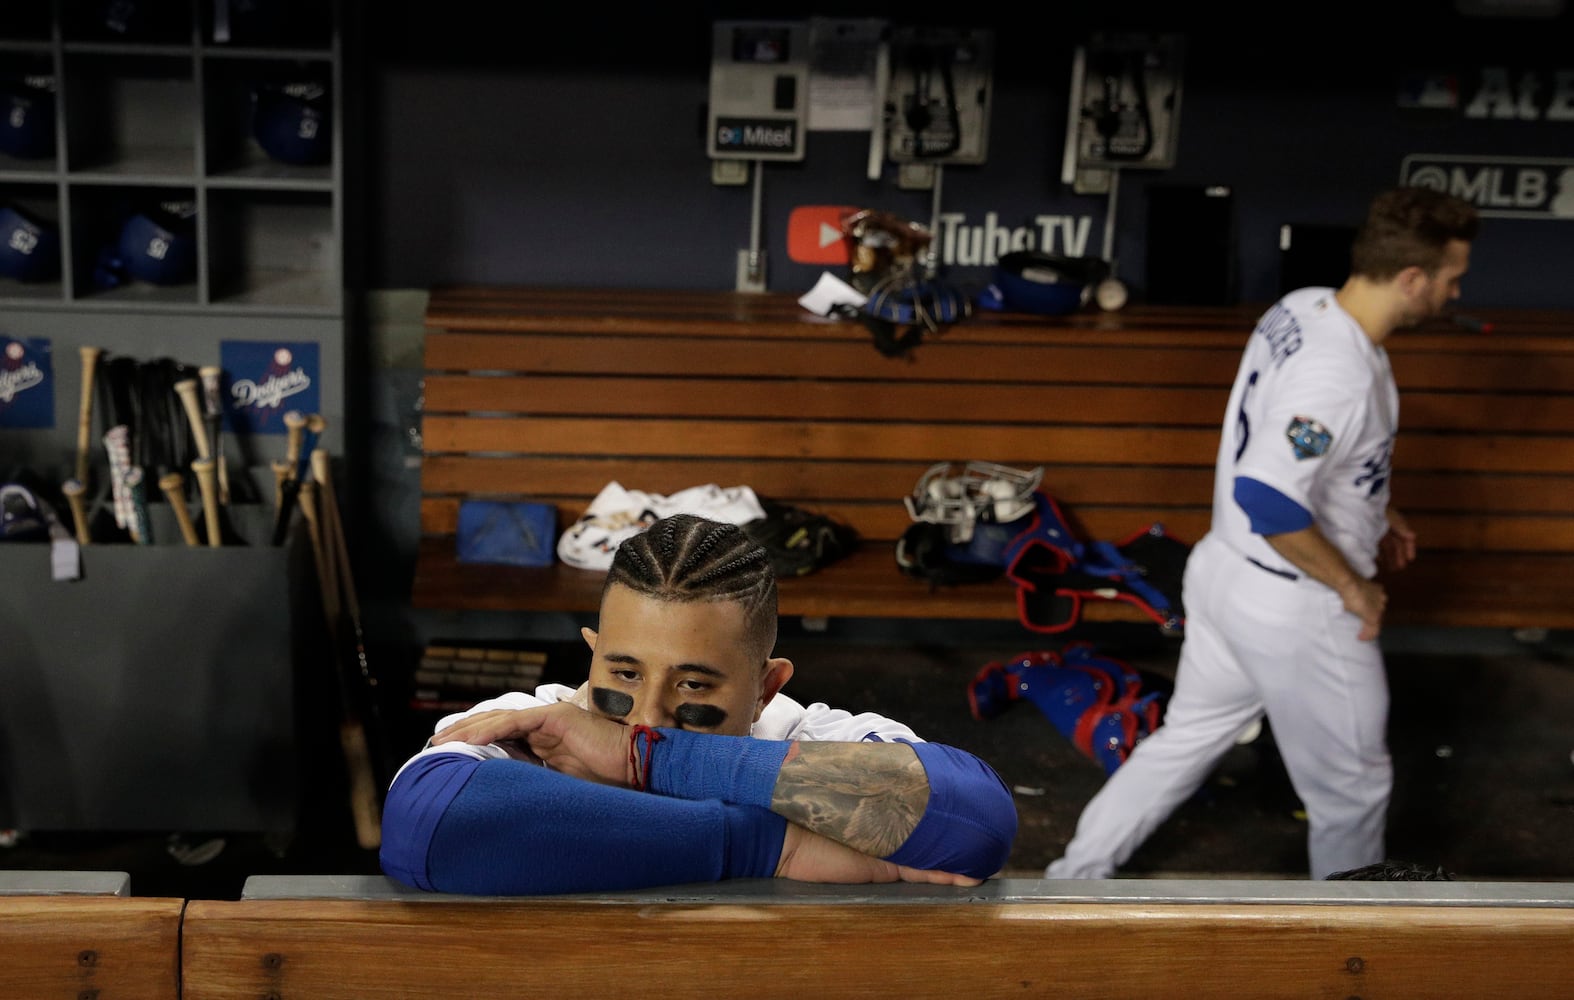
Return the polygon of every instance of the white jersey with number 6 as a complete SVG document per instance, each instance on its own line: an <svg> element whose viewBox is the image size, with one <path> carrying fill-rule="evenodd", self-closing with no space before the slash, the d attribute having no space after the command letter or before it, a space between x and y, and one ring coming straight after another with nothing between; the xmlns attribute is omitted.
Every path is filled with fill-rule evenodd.
<svg viewBox="0 0 1574 1000"><path fill-rule="evenodd" d="M1398 395L1387 355L1337 303L1333 288L1303 288L1285 296L1263 315L1247 344L1227 406L1215 476L1212 533L1244 556L1278 572L1295 572L1260 535L1252 533L1248 516L1234 500L1235 478L1244 476L1268 485L1311 512L1319 529L1362 576L1373 576L1378 545L1387 528L1391 465L1398 420Z"/></svg>

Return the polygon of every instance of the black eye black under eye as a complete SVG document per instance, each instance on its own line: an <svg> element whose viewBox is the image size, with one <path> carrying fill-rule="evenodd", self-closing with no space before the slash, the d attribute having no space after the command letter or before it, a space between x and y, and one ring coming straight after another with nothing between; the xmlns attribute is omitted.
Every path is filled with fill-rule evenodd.
<svg viewBox="0 0 1574 1000"><path fill-rule="evenodd" d="M686 703L678 706L673 713L675 721L681 726L689 726L697 728L716 728L726 721L728 714L725 710L713 705L691 704Z"/></svg>
<svg viewBox="0 0 1574 1000"><path fill-rule="evenodd" d="M599 710L606 715L620 718L626 716L632 711L634 703L632 697L625 693L597 687L591 690L592 701Z"/></svg>

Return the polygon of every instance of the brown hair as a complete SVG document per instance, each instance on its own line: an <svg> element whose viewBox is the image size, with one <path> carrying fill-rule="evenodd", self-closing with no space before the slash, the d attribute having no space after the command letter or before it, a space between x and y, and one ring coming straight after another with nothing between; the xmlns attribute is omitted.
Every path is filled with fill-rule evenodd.
<svg viewBox="0 0 1574 1000"><path fill-rule="evenodd" d="M1478 232L1479 217L1474 205L1454 195L1421 187L1400 187L1383 192L1372 201L1367 217L1353 241L1351 252L1351 272L1379 282L1390 279L1407 267L1418 266L1430 274L1440 268L1447 243L1454 240L1472 241Z"/></svg>
<svg viewBox="0 0 1574 1000"><path fill-rule="evenodd" d="M775 647L778 622L778 588L767 552L736 525L680 513L657 521L645 530L621 542L615 553L602 591L617 583L646 596L666 601L734 601L744 606L749 635L759 644L762 663Z"/></svg>

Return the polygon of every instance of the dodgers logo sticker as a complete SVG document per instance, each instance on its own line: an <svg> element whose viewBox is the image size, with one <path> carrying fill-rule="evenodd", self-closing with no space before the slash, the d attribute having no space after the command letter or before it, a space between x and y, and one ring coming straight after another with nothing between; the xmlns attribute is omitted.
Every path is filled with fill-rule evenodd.
<svg viewBox="0 0 1574 1000"><path fill-rule="evenodd" d="M49 428L54 426L54 399L50 340L35 338L13 338L0 334L0 426L19 428Z"/></svg>
<svg viewBox="0 0 1574 1000"><path fill-rule="evenodd" d="M243 433L285 434L284 413L293 410L311 414L319 409L319 346L313 342L282 343L223 341L221 345L222 368L229 375L227 412L230 428Z"/></svg>
<svg viewBox="0 0 1574 1000"><path fill-rule="evenodd" d="M1332 434L1317 420L1302 416L1295 416L1289 424L1286 433L1298 460L1320 457L1326 453L1332 442Z"/></svg>

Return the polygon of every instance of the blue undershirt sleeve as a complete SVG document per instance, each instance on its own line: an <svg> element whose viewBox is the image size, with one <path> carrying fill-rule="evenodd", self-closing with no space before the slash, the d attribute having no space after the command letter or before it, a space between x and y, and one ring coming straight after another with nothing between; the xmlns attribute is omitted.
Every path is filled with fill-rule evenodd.
<svg viewBox="0 0 1574 1000"><path fill-rule="evenodd" d="M1249 517L1251 530L1259 535L1271 535L1300 530L1312 525L1314 520L1310 511L1281 492L1262 482L1248 477L1235 477L1233 493L1235 501Z"/></svg>
<svg viewBox="0 0 1574 1000"><path fill-rule="evenodd" d="M884 859L905 866L987 878L1005 865L1019 822L1010 791L995 772L976 756L943 744L910 743L925 771L931 792L923 816L902 847ZM775 784L791 742L696 733L666 728L657 731L661 738L651 750L648 786L657 793L693 799L708 798L765 808L771 805ZM648 736L637 736L637 751L645 753Z"/></svg>
<svg viewBox="0 0 1574 1000"><path fill-rule="evenodd" d="M884 860L914 868L951 872L985 880L1000 871L1008 859L1018 827L1018 815L1009 789L995 771L979 757L950 746L932 743L915 743L911 745L925 769L931 792L923 817L903 845Z"/></svg>
<svg viewBox="0 0 1574 1000"><path fill-rule="evenodd" d="M649 756L651 767L646 786L655 793L694 800L715 799L731 803L770 808L778 775L791 745L790 741L763 740L745 736L728 736L662 728L657 731L661 739ZM648 735L640 734L636 739L638 752L644 754L648 748Z"/></svg>
<svg viewBox="0 0 1574 1000"><path fill-rule="evenodd" d="M407 884L432 891L487 895L523 895L634 890L656 886L775 875L787 822L766 809L717 801L688 801L587 782L531 763L506 759L478 761L463 755L438 754L415 763L436 762L415 774L402 774L389 790L384 809L383 871ZM462 772L458 788L446 769ZM447 802L434 806L430 792Z"/></svg>

